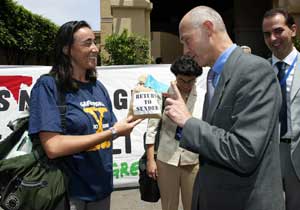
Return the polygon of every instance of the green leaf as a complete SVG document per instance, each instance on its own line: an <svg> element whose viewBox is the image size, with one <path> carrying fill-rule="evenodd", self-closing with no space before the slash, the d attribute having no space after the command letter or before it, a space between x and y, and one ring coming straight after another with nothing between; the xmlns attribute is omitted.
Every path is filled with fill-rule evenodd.
<svg viewBox="0 0 300 210"><path fill-rule="evenodd" d="M149 47L148 40L144 38L137 35L129 34L126 29L120 34L112 34L106 38L104 48L109 55L106 58L102 52L101 57L102 64L107 65L120 65L141 64L147 64L151 62L151 59L149 55Z"/></svg>

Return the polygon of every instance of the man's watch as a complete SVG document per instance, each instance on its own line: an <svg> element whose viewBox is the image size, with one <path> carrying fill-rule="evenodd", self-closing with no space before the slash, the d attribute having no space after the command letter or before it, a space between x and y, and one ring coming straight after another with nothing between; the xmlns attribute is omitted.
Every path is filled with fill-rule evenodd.
<svg viewBox="0 0 300 210"><path fill-rule="evenodd" d="M110 127L109 130L111 131L112 135L112 140L116 139L118 136L117 130L113 127Z"/></svg>

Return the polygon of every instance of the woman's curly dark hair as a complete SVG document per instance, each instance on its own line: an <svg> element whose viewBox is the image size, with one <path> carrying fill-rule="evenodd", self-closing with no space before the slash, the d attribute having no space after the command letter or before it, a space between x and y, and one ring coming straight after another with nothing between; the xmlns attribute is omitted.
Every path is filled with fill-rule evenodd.
<svg viewBox="0 0 300 210"><path fill-rule="evenodd" d="M74 35L80 28L87 27L91 29L90 25L85 21L71 21L67 22L61 26L57 33L55 41L54 54L54 64L51 69L49 74L53 76L56 80L59 88L65 91L78 91L78 85L72 78L73 72L73 68L71 62L71 57L70 55L71 47L74 42ZM96 69L91 69L86 72L86 79L92 82L95 82L97 78ZM68 53L63 52L64 47L67 47Z"/></svg>
<svg viewBox="0 0 300 210"><path fill-rule="evenodd" d="M175 76L179 75L194 76L198 77L199 76L202 74L202 67L199 66L196 61L194 61L191 57L187 55L183 55L175 60L175 61L171 66L171 71Z"/></svg>

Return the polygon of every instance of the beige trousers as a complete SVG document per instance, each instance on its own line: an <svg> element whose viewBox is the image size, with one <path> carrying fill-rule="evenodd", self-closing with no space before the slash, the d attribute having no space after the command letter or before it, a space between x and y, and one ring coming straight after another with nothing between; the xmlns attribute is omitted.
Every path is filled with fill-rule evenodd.
<svg viewBox="0 0 300 210"><path fill-rule="evenodd" d="M190 210L191 208L193 189L194 182L199 169L199 164L188 165L180 166L175 166L165 163L161 161L157 160L158 180L159 190L160 188L162 210L178 210L179 202L179 197L180 193L184 210Z"/></svg>

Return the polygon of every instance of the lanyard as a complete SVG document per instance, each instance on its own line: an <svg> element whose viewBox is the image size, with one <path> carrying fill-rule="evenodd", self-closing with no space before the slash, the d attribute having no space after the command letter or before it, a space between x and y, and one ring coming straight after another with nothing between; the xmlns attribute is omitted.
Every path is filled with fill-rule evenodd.
<svg viewBox="0 0 300 210"><path fill-rule="evenodd" d="M285 83L287 79L290 74L292 69L293 69L298 57L298 53L297 55L293 61L293 62L287 71L287 72L280 82L280 84L282 87Z"/></svg>

